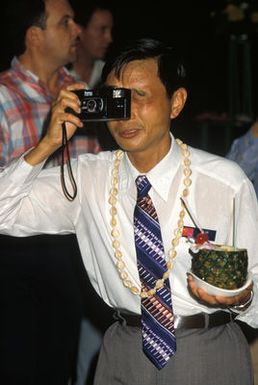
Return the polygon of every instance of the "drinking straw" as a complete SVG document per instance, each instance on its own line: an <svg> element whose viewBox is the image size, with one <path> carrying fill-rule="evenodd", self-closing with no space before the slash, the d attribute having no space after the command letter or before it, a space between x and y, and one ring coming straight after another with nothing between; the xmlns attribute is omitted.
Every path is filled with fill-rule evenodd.
<svg viewBox="0 0 258 385"><path fill-rule="evenodd" d="M236 234L235 223L235 196L233 199L233 214L232 212L233 220L233 227L232 231L233 229L232 242L234 248L235 246L235 237L236 239L235 234L236 236L235 232Z"/></svg>
<svg viewBox="0 0 258 385"><path fill-rule="evenodd" d="M188 203L186 199L182 197L180 198L183 204L191 219L195 226L199 229L201 233L204 233L204 231L200 225L197 219L190 208Z"/></svg>

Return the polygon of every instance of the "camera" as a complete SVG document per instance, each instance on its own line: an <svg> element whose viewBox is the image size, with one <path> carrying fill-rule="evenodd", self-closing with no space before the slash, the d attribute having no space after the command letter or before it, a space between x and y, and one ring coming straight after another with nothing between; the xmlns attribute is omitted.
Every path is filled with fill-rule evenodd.
<svg viewBox="0 0 258 385"><path fill-rule="evenodd" d="M77 94L81 102L81 114L76 114L70 107L65 110L74 114L78 116L83 122L92 121L99 121L122 120L129 119L131 110L131 90L126 88L119 88L109 87L105 86L100 88L93 89L77 90L72 91Z"/></svg>

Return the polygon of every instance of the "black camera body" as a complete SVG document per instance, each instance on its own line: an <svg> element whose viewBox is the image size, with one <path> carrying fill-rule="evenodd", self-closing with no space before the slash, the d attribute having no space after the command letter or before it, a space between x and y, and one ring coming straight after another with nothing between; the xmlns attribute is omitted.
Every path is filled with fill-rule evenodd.
<svg viewBox="0 0 258 385"><path fill-rule="evenodd" d="M130 119L131 107L131 90L126 88L120 88L106 87L107 86L99 88L93 89L76 90L72 91L77 94L81 102L81 113L77 114L70 108L66 108L67 111L77 115L83 122L92 121L100 121L121 120Z"/></svg>

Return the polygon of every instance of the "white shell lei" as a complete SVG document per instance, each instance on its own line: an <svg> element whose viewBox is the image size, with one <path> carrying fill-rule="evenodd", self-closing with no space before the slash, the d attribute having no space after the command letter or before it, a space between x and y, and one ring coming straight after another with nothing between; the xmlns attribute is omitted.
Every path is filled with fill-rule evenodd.
<svg viewBox="0 0 258 385"><path fill-rule="evenodd" d="M117 150L115 153L115 157L114 166L112 172L111 188L108 202L111 206L110 212L111 216L111 228L112 246L114 250L114 255L117 261L116 266L119 276L123 283L133 294L138 295L142 298L150 297L155 294L157 290L162 288L166 279L168 278L173 265L173 261L177 255L176 248L182 235L184 223L185 207L181 201L181 210L179 214L179 219L177 223L178 227L174 231L175 236L172 240L170 249L168 252L168 256L166 264L167 269L161 278L156 281L154 288L147 291L142 291L134 285L128 277L127 267L123 259L123 255L120 246L120 240L119 242L120 233L117 227L117 210L116 206L118 193L119 173L119 168L120 162L124 154L122 150ZM183 183L184 187L181 195L185 198L189 195L189 186L191 185L191 181L190 177L192 173L190 167L191 163L189 158L190 154L186 144L184 144L180 139L176 139L177 143L180 147L183 158L183 170L184 178Z"/></svg>

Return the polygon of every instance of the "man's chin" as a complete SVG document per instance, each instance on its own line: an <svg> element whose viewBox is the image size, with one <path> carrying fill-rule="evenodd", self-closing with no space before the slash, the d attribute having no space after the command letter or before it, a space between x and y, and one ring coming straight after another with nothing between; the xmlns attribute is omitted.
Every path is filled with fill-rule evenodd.
<svg viewBox="0 0 258 385"><path fill-rule="evenodd" d="M116 142L121 149L126 152L137 152L138 150L138 146L136 144L128 142L122 141L118 142L117 140Z"/></svg>
<svg viewBox="0 0 258 385"><path fill-rule="evenodd" d="M78 56L77 49L73 48L75 49L71 50L69 56L68 54L69 58L67 59L69 59L69 63L74 63L77 59Z"/></svg>

